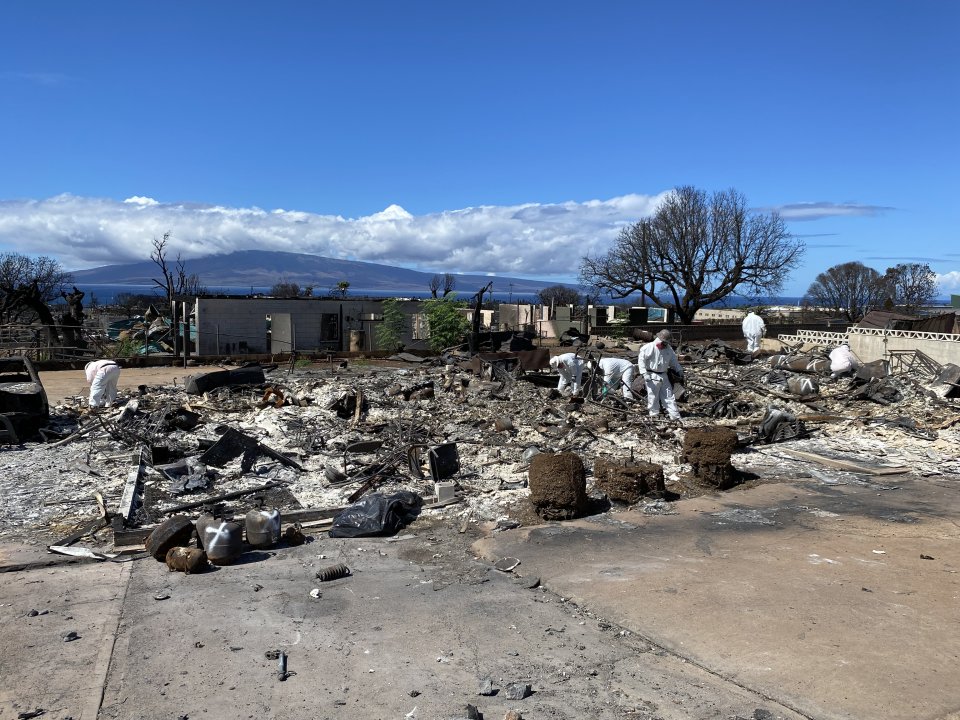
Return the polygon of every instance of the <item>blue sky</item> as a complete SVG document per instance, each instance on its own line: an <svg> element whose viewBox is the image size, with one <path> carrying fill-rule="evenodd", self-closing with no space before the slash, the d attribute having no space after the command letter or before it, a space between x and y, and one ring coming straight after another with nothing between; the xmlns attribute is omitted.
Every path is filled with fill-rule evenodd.
<svg viewBox="0 0 960 720"><path fill-rule="evenodd" d="M576 278L580 257L607 250L620 227L652 211L663 192L685 183L712 190L736 187L756 208L780 210L809 249L784 291L801 295L817 273L841 261L860 260L880 271L900 261L930 262L945 292L960 292L960 144L957 137L960 82L960 2L677 2L673 3L251 2L90 3L17 1L0 4L0 249L56 256L70 269L146 259L152 238L170 230L174 250L186 257L250 248L301 251L439 271L482 272L563 280Z"/></svg>

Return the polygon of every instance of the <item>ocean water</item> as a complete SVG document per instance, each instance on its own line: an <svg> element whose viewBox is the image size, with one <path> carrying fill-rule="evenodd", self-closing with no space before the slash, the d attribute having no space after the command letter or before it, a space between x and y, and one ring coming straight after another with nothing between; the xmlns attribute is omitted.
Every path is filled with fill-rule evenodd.
<svg viewBox="0 0 960 720"><path fill-rule="evenodd" d="M163 296L155 285L137 285L77 284L78 288L87 294L84 299L84 307L90 307L94 297L98 306L114 304L117 296L124 293L154 295L160 300ZM732 296L720 302L713 304L709 307L739 307L749 305L799 305L802 298L794 296L747 298ZM346 298L368 297L375 298L397 297L427 299L431 296L428 292L371 290L349 288ZM267 294L271 287L261 286L223 286L207 288L210 294L246 296L254 294ZM491 297L499 302L537 303L538 299L537 294L523 293L494 292ZM600 298L600 304L624 304L641 305L639 296L625 299ZM460 300L469 300L472 296L465 293L457 293L456 297ZM485 301L490 296L485 295Z"/></svg>
<svg viewBox="0 0 960 720"><path fill-rule="evenodd" d="M133 285L77 284L78 289L85 293L84 306L89 308L94 297L98 306L115 304L117 296L125 293L157 296L159 301L164 296L155 285ZM363 297L380 298L396 297L426 299L430 297L429 291L395 291L356 289L351 287L347 293L346 298L359 298ZM243 297L256 294L267 294L271 288L263 286L225 286L221 287L207 287L208 293L212 295L234 295ZM538 297L534 294L499 292L493 292L493 298L500 302L518 302L523 303L536 302ZM456 297L460 300L469 300L471 296L464 293L457 293ZM323 296L315 293L314 298ZM483 299L488 300L489 295L485 295Z"/></svg>

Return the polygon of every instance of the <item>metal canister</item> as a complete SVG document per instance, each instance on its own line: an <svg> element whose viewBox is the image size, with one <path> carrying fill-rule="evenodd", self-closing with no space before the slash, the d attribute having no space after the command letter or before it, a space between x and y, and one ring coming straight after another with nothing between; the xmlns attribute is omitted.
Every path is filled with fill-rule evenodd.
<svg viewBox="0 0 960 720"><path fill-rule="evenodd" d="M248 544L254 547L269 547L279 542L281 530L281 518L278 509L261 507L250 510L245 517L246 536Z"/></svg>
<svg viewBox="0 0 960 720"><path fill-rule="evenodd" d="M196 524L198 536L210 562L216 564L228 564L242 553L242 528L238 523L215 516L211 513L204 513L198 520Z"/></svg>

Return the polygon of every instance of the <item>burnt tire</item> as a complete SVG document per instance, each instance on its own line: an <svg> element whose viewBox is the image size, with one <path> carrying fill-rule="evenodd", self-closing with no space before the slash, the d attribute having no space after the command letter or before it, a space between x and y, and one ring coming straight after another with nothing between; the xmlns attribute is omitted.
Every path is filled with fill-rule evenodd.
<svg viewBox="0 0 960 720"><path fill-rule="evenodd" d="M194 530L194 526L191 520L185 516L176 516L166 520L156 527L147 538L145 545L146 551L160 562L165 562L167 552L174 547L188 545Z"/></svg>

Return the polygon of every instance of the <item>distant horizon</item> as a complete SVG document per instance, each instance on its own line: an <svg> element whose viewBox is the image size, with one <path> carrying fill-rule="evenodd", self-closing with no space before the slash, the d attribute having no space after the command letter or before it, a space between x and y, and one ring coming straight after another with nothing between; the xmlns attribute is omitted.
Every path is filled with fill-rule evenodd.
<svg viewBox="0 0 960 720"><path fill-rule="evenodd" d="M75 286L85 293L84 304L88 305L91 295L95 296L99 305L115 305L117 295L126 292L143 295L155 295L160 301L165 299L158 288L150 285L104 284L88 283ZM730 297L707 306L711 308L760 306L767 307L780 305L801 306L804 296L789 296L785 295L759 298ZM429 289L421 292L405 290L387 291L380 289L351 288L342 299L363 299L376 300L394 297L406 297L423 300L432 298ZM219 296L244 298L256 296L268 296L271 286L223 286L210 288L205 297ZM538 299L538 293L511 293L507 291L494 291L491 298L501 303L528 301ZM627 304L641 300L638 295L616 300L603 295L597 305L614 305ZM933 298L935 302L928 307L950 307L951 296ZM337 299L333 295L316 293L301 299ZM468 300L473 294L454 292L457 300ZM61 306L65 301L58 297L52 304ZM98 291L107 293L99 296Z"/></svg>

